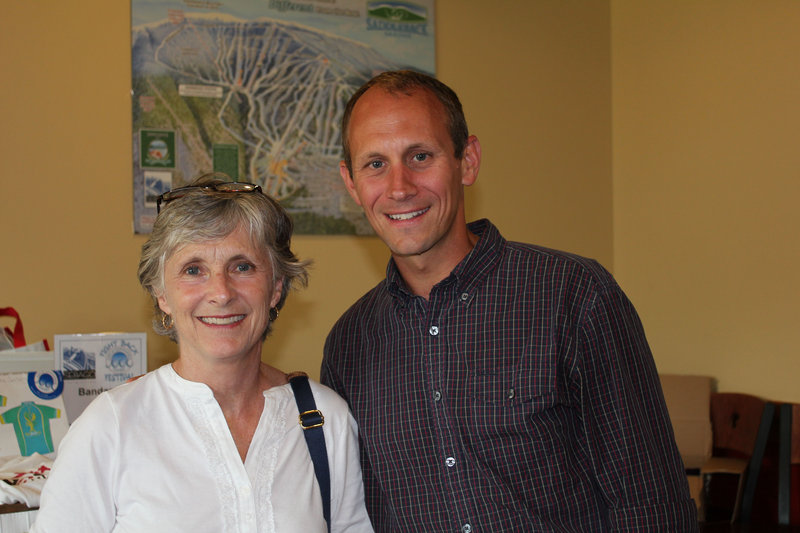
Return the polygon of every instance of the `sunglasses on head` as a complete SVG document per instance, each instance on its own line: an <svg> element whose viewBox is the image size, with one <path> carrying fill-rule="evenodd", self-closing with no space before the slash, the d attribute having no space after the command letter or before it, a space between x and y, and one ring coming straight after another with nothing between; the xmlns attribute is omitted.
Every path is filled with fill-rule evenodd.
<svg viewBox="0 0 800 533"><path fill-rule="evenodd" d="M164 193L159 196L156 201L157 213L160 213L162 205L166 206L170 202L178 199L184 196L192 190L200 190L225 193L245 193L262 192L261 186L245 182L227 182L208 185L193 185L181 187Z"/></svg>

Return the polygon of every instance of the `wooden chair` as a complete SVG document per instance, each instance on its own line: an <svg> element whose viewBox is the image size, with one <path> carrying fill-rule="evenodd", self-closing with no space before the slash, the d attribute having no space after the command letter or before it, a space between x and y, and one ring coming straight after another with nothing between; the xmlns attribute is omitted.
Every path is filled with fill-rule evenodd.
<svg viewBox="0 0 800 533"><path fill-rule="evenodd" d="M774 404L752 395L737 393L712 393L710 407L713 438L713 455L701 469L701 475L704 479L705 487L709 486L709 476L716 474L732 474L738 476L737 488L733 510L730 518L731 524L741 518L745 522L749 521L756 484L774 411Z"/></svg>
<svg viewBox="0 0 800 533"><path fill-rule="evenodd" d="M755 491L776 405L754 396L738 393L713 393L713 379L705 376L661 374L660 378L676 441L686 469L691 493L697 504L700 520L704 522L712 477L717 474L725 474L737 476L736 492L729 521L749 522L755 496ZM800 430L800 420L794 426Z"/></svg>
<svg viewBox="0 0 800 533"><path fill-rule="evenodd" d="M704 509L702 493L703 485L699 472L712 455L712 431L709 410L710 401L713 385L713 378L706 376L667 374L660 374L660 380L677 446L685 467L691 495L697 505L698 515L703 521Z"/></svg>

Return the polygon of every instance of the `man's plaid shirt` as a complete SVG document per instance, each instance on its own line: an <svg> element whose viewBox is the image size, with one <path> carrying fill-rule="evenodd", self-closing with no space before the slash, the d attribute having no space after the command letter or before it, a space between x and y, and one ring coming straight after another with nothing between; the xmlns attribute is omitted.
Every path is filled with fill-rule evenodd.
<svg viewBox="0 0 800 533"><path fill-rule="evenodd" d="M603 531L676 532L697 530L696 508L690 497L652 356L636 311L609 273L595 261L530 245L505 241L489 220L471 223L470 230L481 237L476 246L447 278L434 287L428 300L410 294L391 260L386 279L354 304L335 325L326 342L321 381L339 392L348 402L359 425L367 507L377 531L478 533L520 531L598 532Z"/></svg>

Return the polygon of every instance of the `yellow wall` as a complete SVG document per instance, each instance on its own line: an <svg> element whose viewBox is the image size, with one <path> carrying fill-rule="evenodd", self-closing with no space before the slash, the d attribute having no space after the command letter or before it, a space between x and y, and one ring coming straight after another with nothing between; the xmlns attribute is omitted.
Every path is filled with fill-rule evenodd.
<svg viewBox="0 0 800 533"><path fill-rule="evenodd" d="M29 342L56 334L108 331L147 331L151 369L175 357L175 346L150 331L150 303L136 281L138 254L145 237L132 234L130 78L130 16L128 3L94 0L75 3L7 2L0 5L0 125L0 196L0 224L5 239L0 267L0 306L12 305L22 313ZM470 197L472 217L492 215L510 237L570 248L611 263L611 211L608 6L548 5L520 8L504 13L480 1L443 0L437 4L438 74L462 93L472 128L483 140L485 162L479 183ZM284 370L304 369L316 377L325 335L343 309L382 278L388 254L376 238L297 236L293 242L298 254L315 260L309 289L292 295L265 347L265 358Z"/></svg>
<svg viewBox="0 0 800 533"><path fill-rule="evenodd" d="M769 3L596 1L489 2L474 0L437 1L437 64L439 77L456 88L462 98L472 131L481 138L485 158L480 178L467 197L470 218L490 216L510 239L530 241L595 257L614 272L641 312L660 370L717 375L722 389L747 391L775 398L800 400L793 376L798 374L790 349L799 343L788 300L799 292L792 268L798 260L797 215L788 205L797 195L795 135L798 111L797 40L787 37L800 19L795 0ZM130 79L130 16L128 3L89 0L77 3L7 2L0 6L0 225L4 240L0 272L0 306L13 305L23 314L29 341L58 334L106 331L147 331L151 369L173 359L176 347L150 331L150 304L135 279L142 237L132 234ZM284 370L304 369L316 377L324 338L335 319L354 299L381 279L388 254L375 238L297 236L293 245L301 256L315 259L309 289L292 295L265 349L265 358Z"/></svg>
<svg viewBox="0 0 800 533"><path fill-rule="evenodd" d="M614 225L614 273L638 307L661 371L714 375L720 390L746 392L784 401L800 401L800 330L798 309L800 250L800 87L800 4L796 0L671 2L643 2L636 0L612 1Z"/></svg>

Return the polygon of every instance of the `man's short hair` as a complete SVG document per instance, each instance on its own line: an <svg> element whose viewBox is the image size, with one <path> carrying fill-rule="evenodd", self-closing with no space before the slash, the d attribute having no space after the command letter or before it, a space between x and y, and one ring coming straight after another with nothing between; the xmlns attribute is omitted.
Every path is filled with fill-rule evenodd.
<svg viewBox="0 0 800 533"><path fill-rule="evenodd" d="M469 134L466 121L461 104L457 95L450 87L433 77L416 71L408 70L399 70L395 71L387 71L377 75L368 81L357 90L349 100L344 112L341 129L343 154L344 161L352 178L352 163L349 139L349 123L354 108L358 100L372 87L377 87L391 93L399 93L410 95L417 90L426 90L433 94L443 106L448 122L447 126L450 134L454 149L454 156L459 160L463 155Z"/></svg>

